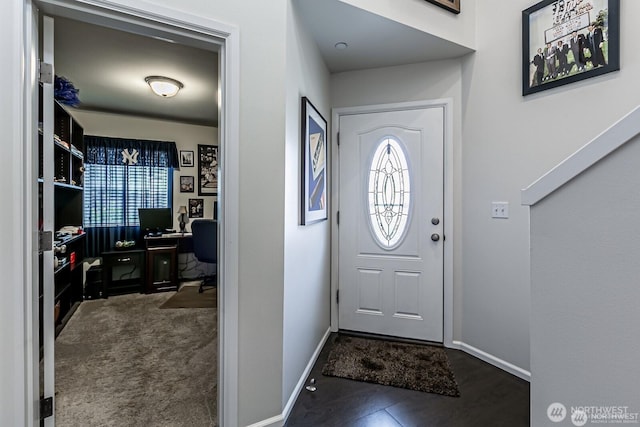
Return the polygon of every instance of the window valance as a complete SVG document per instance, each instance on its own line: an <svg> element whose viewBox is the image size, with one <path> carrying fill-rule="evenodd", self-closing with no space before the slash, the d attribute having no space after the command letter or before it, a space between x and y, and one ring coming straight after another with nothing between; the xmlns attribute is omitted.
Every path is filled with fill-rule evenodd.
<svg viewBox="0 0 640 427"><path fill-rule="evenodd" d="M106 137L88 135L84 137L85 147L85 163L93 164L112 165L146 166L159 167L168 167L179 169L179 160L178 153L175 142L131 139Z"/></svg>

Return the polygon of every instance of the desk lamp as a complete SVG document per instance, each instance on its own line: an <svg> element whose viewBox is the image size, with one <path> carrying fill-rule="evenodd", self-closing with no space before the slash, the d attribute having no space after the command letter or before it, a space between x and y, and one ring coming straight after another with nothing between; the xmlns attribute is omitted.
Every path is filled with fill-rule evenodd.
<svg viewBox="0 0 640 427"><path fill-rule="evenodd" d="M184 234L185 232L185 228L187 219L186 214L187 216L187 210L186 206L180 206L179 211L178 209L179 216L179 220L180 232Z"/></svg>

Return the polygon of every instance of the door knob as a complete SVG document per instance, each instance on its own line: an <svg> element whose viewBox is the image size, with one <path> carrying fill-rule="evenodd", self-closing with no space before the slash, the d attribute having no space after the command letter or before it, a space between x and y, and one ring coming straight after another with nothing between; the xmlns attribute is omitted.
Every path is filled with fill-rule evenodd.
<svg viewBox="0 0 640 427"><path fill-rule="evenodd" d="M440 237L440 235L436 233L435 233L431 235L431 240L435 242L439 241Z"/></svg>

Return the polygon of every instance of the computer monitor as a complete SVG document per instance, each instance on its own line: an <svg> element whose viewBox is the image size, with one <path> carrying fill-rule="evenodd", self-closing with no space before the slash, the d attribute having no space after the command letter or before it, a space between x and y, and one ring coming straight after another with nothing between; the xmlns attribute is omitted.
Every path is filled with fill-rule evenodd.
<svg viewBox="0 0 640 427"><path fill-rule="evenodd" d="M172 228L173 222L170 208L138 208L140 228L143 235L152 234L160 234Z"/></svg>

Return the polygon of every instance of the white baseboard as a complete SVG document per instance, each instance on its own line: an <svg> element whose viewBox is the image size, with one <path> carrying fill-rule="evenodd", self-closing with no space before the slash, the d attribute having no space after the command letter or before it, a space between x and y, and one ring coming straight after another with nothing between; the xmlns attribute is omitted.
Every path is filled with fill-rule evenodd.
<svg viewBox="0 0 640 427"><path fill-rule="evenodd" d="M524 380L530 382L531 378L531 373L521 368L499 358L463 342L459 341L452 341L452 348L458 349L463 351L488 363Z"/></svg>
<svg viewBox="0 0 640 427"><path fill-rule="evenodd" d="M307 365L294 389L289 398L281 414L253 424L247 427L282 427L286 421L301 391L305 384L306 379L312 369L318 358L320 353L331 333L331 328L328 328L324 335L317 346Z"/></svg>
<svg viewBox="0 0 640 427"><path fill-rule="evenodd" d="M268 419L257 422L246 427L282 427L284 424L284 419L282 414L275 416Z"/></svg>

